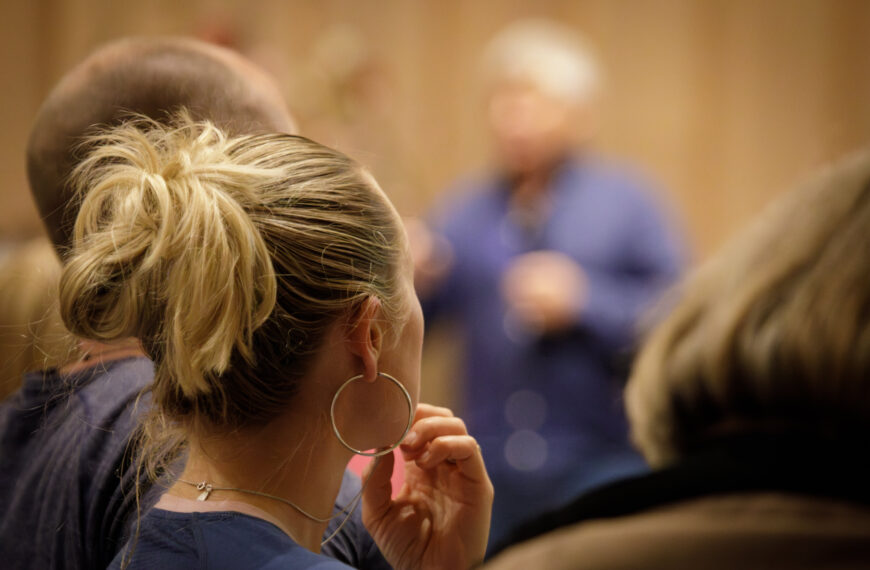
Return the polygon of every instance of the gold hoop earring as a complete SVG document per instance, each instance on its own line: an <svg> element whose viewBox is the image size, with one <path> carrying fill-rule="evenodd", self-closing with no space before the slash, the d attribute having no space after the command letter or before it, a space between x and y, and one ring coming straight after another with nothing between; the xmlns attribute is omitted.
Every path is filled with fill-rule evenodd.
<svg viewBox="0 0 870 570"><path fill-rule="evenodd" d="M341 444L346 448L355 454L370 457L378 457L386 454L392 451L399 446L409 432L413 422L414 413L412 400L410 395L406 388L394 377L386 373L378 372L378 376L387 379L396 385L402 392L406 400L409 411L409 416L407 424L400 438L393 445L375 452L368 452L357 449L348 444L341 434L335 419L335 409L338 398L342 392L347 386L355 381L362 379L365 375L361 374L352 377L343 383L336 392L332 400L330 408L330 417L331 423L334 433Z"/></svg>

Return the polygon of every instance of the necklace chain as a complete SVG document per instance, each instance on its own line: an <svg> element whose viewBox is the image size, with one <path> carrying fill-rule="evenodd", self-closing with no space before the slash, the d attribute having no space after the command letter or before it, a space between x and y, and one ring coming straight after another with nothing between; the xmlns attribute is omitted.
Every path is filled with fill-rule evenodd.
<svg viewBox="0 0 870 570"><path fill-rule="evenodd" d="M178 481L193 486L202 493L197 497L197 501L206 501L209 497L210 493L214 491L234 491L262 497L278 501L288 505L307 518L318 523L324 523L339 517L347 511L347 507L341 511L329 517L323 518L313 515L291 501L277 496L258 491L232 487L218 487L211 484L206 481L202 481L198 483L182 479L178 479Z"/></svg>
<svg viewBox="0 0 870 570"><path fill-rule="evenodd" d="M327 523L345 514L344 518L333 533L321 542L322 546L331 541L346 524L359 502L367 484L368 480L362 486L360 490L353 498L341 511L327 518L316 517L290 500L277 496L258 491L232 487L217 487L206 481L194 482L179 478L178 481L194 487L201 492L196 500L205 502L213 491L233 491L271 499L288 505L307 518L318 523ZM379 461L381 457L375 457L375 463Z"/></svg>

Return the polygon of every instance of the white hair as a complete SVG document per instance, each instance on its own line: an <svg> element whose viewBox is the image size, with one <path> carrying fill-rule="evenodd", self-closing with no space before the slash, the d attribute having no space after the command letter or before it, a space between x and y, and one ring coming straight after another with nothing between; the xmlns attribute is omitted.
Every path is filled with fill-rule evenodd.
<svg viewBox="0 0 870 570"><path fill-rule="evenodd" d="M598 92L601 82L598 62L580 34L565 26L546 20L533 19L517 21L500 32L487 46L483 60L485 76L490 84L506 80L528 81L546 94L569 103L580 103L587 100Z"/></svg>

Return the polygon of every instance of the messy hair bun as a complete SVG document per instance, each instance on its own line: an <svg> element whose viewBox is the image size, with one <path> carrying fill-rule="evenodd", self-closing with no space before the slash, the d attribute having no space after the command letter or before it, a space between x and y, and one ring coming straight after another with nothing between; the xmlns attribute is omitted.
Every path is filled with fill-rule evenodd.
<svg viewBox="0 0 870 570"><path fill-rule="evenodd" d="M396 211L366 173L347 156L302 137L273 134L229 138L209 122L194 122L182 113L168 127L141 117L88 139L89 154L74 173L74 182L82 202L60 288L62 314L67 327L78 336L103 341L137 337L156 364L152 393L159 425L191 425L189 420L203 420L213 427L233 428L267 421L286 409L310 355L319 345L327 327L371 295L379 298L388 318L398 318L400 300L397 266L405 248Z"/></svg>
<svg viewBox="0 0 870 570"><path fill-rule="evenodd" d="M152 349L186 398L209 392L212 388L206 376L226 372L233 350L250 362L252 332L266 320L275 303L276 283L268 249L244 206L256 201L251 189L258 173L232 163L227 154L227 138L213 126L187 124L170 130L142 117L94 140L95 149L73 174L83 200L73 235L77 253L68 260L61 284L61 302L65 323L75 335L103 341L136 336Z"/></svg>

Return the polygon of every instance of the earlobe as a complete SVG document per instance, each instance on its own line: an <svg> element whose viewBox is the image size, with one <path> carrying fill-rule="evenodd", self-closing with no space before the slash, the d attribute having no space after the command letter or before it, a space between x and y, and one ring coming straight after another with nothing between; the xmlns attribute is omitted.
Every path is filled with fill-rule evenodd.
<svg viewBox="0 0 870 570"><path fill-rule="evenodd" d="M377 379L379 355L381 351L383 339L382 327L380 322L381 310L381 303L377 297L369 296L349 318L348 331L345 341L350 352L358 358L364 381L373 382Z"/></svg>

